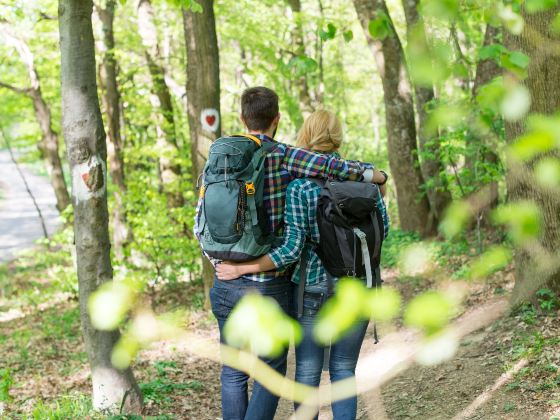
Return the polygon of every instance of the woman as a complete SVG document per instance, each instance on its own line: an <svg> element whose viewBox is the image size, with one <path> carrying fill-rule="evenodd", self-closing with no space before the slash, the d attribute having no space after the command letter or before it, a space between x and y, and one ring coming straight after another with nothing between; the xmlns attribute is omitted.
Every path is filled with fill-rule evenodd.
<svg viewBox="0 0 560 420"><path fill-rule="evenodd" d="M250 262L237 264L229 263L219 264L216 269L218 277L222 280L234 279L246 274L281 268L297 262L292 277L293 282L298 283L300 278L300 258L304 249L306 257L306 280L303 315L299 320L304 332L304 337L296 349L296 381L307 385L319 386L325 349L314 341L312 333L316 315L328 296L328 284L325 269L314 249L314 245L319 243L319 231L316 219L316 210L321 188L314 182L304 179L292 181L287 190L286 197L285 228L283 244L266 255ZM342 141L342 126L336 115L328 111L321 110L313 113L305 121L298 135L296 146L324 153L337 153ZM329 367L331 383L355 376L355 368L368 323L362 320L347 334L340 340L332 344ZM356 418L357 400L355 396L332 404L334 420ZM378 205L382 212L386 236L389 223L383 198L379 194Z"/></svg>

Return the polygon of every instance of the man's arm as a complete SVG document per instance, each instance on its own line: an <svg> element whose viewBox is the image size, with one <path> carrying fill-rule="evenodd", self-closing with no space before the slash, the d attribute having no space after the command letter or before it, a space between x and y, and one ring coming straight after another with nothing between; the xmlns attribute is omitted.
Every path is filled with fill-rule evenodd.
<svg viewBox="0 0 560 420"><path fill-rule="evenodd" d="M285 214L285 228L282 245L274 249L267 254L253 261L242 263L221 263L216 266L216 274L220 280L232 280L246 274L256 273L285 267L299 260L304 246L306 237L309 230L309 222L307 217L308 201L305 194L299 186L291 184L288 188L286 195Z"/></svg>
<svg viewBox="0 0 560 420"><path fill-rule="evenodd" d="M285 153L282 165L290 174L294 178L333 178L341 180L352 180L376 183L382 183L385 179L384 175L371 164L348 160L343 159L339 156L327 155L311 151L306 149L296 148L285 144Z"/></svg>

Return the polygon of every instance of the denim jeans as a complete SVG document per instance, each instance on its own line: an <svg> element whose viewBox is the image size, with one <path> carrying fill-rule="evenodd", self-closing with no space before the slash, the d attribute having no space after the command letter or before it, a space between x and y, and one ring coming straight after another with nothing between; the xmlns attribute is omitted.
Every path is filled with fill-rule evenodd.
<svg viewBox="0 0 560 420"><path fill-rule="evenodd" d="M265 388L255 381L250 401L248 401L248 375L223 364L221 374L222 414L224 420L272 420L278 404L279 397L271 393ZM293 305L293 285L288 277L282 277L268 282L257 282L241 278L229 281L222 281L216 278L210 292L210 297L213 313L217 319L220 332L220 341L224 343L223 327L232 310L242 297L253 290L263 295L274 298L286 313L292 315ZM282 355L274 359L260 358L266 363L281 374L285 376L287 365L287 348Z"/></svg>
<svg viewBox="0 0 560 420"><path fill-rule="evenodd" d="M319 386L324 360L324 347L315 342L312 334L316 316L327 297L327 285L325 281L316 285L306 286L306 292L304 296L304 307L303 314L299 321L303 329L304 335L302 341L296 348L296 373L295 377L297 382L313 386ZM360 321L346 334L339 340L331 345L330 353L329 368L331 383L355 376L355 370L361 347L368 325L368 321ZM355 420L357 413L357 396L332 403L333 420ZM296 410L299 404L295 404Z"/></svg>

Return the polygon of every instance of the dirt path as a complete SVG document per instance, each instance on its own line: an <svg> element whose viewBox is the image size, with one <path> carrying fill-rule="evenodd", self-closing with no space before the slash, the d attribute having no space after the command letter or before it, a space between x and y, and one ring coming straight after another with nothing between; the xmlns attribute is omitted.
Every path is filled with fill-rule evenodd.
<svg viewBox="0 0 560 420"><path fill-rule="evenodd" d="M43 233L37 212L21 178L7 151L0 149L0 179L2 194L0 201L0 263L9 261L16 258L18 252L33 246L36 240L43 237ZM53 190L47 179L34 174L23 166L20 166L42 212L49 235L53 234L60 223L58 213L55 206L56 202Z"/></svg>

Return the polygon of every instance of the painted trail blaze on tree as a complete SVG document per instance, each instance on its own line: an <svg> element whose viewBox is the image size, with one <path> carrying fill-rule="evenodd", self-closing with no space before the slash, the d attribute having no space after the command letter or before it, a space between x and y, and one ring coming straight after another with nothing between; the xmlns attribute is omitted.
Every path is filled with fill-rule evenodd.
<svg viewBox="0 0 560 420"><path fill-rule="evenodd" d="M59 24L60 36L63 131L72 173L75 221L74 227L76 247L81 322L84 339L92 372L93 392L93 407L100 410L114 410L122 407L126 412L139 413L142 407L142 396L130 369L119 370L111 365L111 352L120 335L119 331L99 331L92 326L88 310L88 301L92 293L102 284L112 279L106 184L107 180L106 161L107 157L106 140L97 93L95 56L91 17L93 5L92 0L59 0Z"/></svg>

